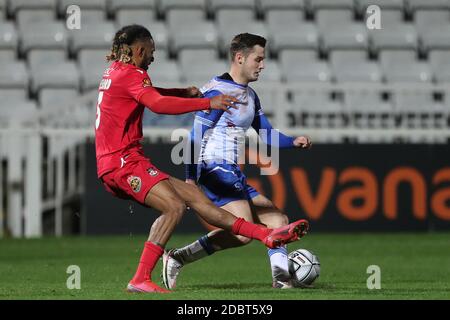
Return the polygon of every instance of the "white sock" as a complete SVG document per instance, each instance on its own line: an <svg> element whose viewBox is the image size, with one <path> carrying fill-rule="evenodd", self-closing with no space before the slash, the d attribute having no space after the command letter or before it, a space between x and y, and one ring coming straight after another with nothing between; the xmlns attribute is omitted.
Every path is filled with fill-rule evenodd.
<svg viewBox="0 0 450 320"><path fill-rule="evenodd" d="M268 255L269 255L272 273L272 277L274 280L285 281L289 280L290 276L289 275L288 265L287 248L284 246L277 248L268 250Z"/></svg>
<svg viewBox="0 0 450 320"><path fill-rule="evenodd" d="M195 261L214 253L214 250L209 242L209 237L206 235L188 245L182 248L175 250L174 255L173 253L174 258L184 265Z"/></svg>

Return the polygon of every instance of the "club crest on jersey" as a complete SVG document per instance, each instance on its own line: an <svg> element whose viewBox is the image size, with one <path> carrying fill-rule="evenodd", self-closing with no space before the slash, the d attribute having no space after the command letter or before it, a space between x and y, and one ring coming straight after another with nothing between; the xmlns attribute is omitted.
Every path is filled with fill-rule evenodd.
<svg viewBox="0 0 450 320"><path fill-rule="evenodd" d="M154 176L153 177L158 175L158 171L153 169L149 169L147 170L150 176Z"/></svg>
<svg viewBox="0 0 450 320"><path fill-rule="evenodd" d="M129 176L127 179L127 181L133 191L134 192L136 193L140 191L141 187L141 178L139 177L133 176Z"/></svg>
<svg viewBox="0 0 450 320"><path fill-rule="evenodd" d="M149 78L144 78L142 84L143 87L148 87L152 85L152 84Z"/></svg>

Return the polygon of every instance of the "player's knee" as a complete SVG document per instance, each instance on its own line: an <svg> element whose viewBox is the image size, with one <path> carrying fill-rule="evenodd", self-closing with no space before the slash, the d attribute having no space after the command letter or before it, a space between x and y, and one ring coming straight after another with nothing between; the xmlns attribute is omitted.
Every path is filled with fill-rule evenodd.
<svg viewBox="0 0 450 320"><path fill-rule="evenodd" d="M171 201L166 212L166 214L178 222L180 221L183 215L186 210L186 206L184 202L180 200L174 200L176 201Z"/></svg>
<svg viewBox="0 0 450 320"><path fill-rule="evenodd" d="M280 222L280 226L283 226L289 224L289 220L288 216L284 214L280 214L279 220Z"/></svg>
<svg viewBox="0 0 450 320"><path fill-rule="evenodd" d="M280 213L273 217L271 222L270 225L268 223L268 227L273 228L278 228L289 224L289 219L287 215Z"/></svg>

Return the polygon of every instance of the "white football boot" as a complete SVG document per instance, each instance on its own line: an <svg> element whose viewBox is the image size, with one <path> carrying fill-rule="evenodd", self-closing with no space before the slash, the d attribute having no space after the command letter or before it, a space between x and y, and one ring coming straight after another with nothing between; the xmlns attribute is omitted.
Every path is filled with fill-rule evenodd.
<svg viewBox="0 0 450 320"><path fill-rule="evenodd" d="M289 272L280 268L276 268L273 272L273 278L272 287L278 289L289 289L294 288L294 285L290 275Z"/></svg>
<svg viewBox="0 0 450 320"><path fill-rule="evenodd" d="M173 252L177 249L172 249L167 252L165 251L163 255L163 267L162 272L163 282L166 288L169 289L174 289L176 286L176 280L178 275L180 271L183 266L183 264L178 261L173 257Z"/></svg>

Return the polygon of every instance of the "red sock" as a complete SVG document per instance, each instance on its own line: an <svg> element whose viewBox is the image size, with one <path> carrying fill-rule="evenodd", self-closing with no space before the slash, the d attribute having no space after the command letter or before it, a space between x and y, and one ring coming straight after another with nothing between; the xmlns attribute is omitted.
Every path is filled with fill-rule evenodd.
<svg viewBox="0 0 450 320"><path fill-rule="evenodd" d="M160 257L162 256L164 250L159 246L149 241L148 240L145 244L140 260L137 270L132 280L133 283L140 283L146 280L151 280L151 273Z"/></svg>
<svg viewBox="0 0 450 320"><path fill-rule="evenodd" d="M232 233L239 235L241 235L252 239L256 239L262 241L271 231L272 230L246 221L242 218L238 218L234 223L232 227Z"/></svg>

